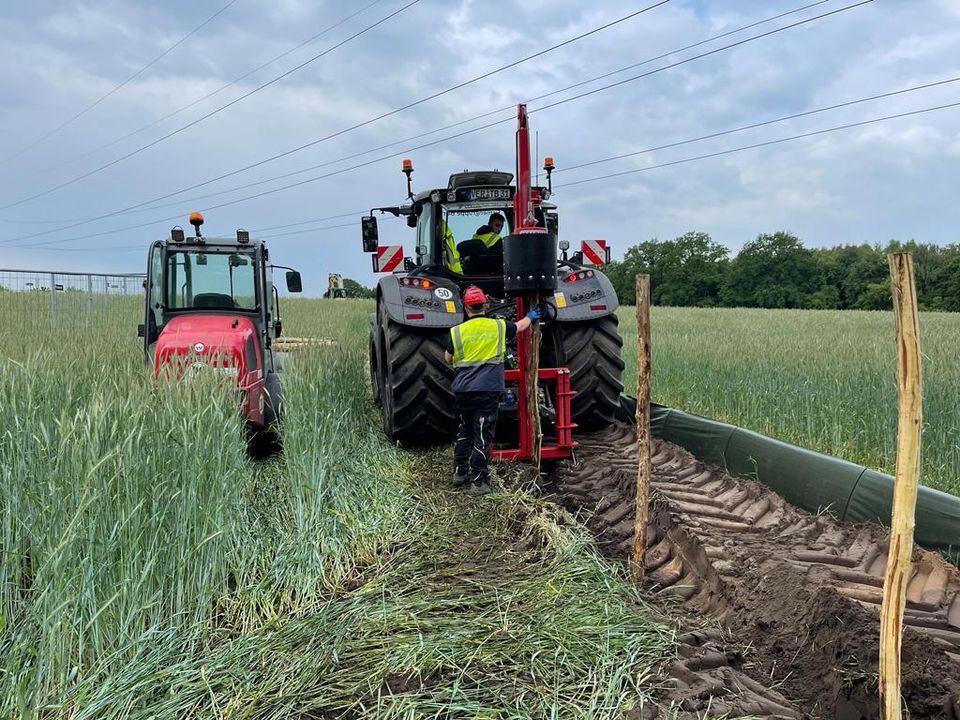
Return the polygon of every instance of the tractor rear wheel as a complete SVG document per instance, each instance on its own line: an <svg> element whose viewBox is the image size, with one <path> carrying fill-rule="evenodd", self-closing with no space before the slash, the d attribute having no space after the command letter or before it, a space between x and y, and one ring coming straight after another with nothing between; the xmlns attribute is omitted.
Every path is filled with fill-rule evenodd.
<svg viewBox="0 0 960 720"><path fill-rule="evenodd" d="M369 371L371 383L373 399L378 408L382 407L382 379L380 369L379 357L375 334L376 329L371 327L369 338Z"/></svg>
<svg viewBox="0 0 960 720"><path fill-rule="evenodd" d="M567 322L559 324L561 364L570 368L571 387L576 393L571 400L572 420L577 423L579 431L601 429L612 425L615 421L623 388L622 377L624 362L622 358L622 340L618 332L618 320L615 313L595 320L580 322Z"/></svg>
<svg viewBox="0 0 960 720"><path fill-rule="evenodd" d="M378 325L381 332L378 365L381 412L385 434L393 440L407 447L425 446L448 442L456 431L455 400L451 389L452 369L444 358L445 330L424 330L403 326L389 319L382 307Z"/></svg>

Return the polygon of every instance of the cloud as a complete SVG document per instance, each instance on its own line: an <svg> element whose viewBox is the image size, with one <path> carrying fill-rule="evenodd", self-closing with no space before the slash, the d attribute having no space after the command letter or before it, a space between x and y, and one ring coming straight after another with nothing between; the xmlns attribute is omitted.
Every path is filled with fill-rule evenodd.
<svg viewBox="0 0 960 720"><path fill-rule="evenodd" d="M2 221L112 216L24 243L69 239L149 221L147 227L71 242L37 249L0 248L0 266L69 266L108 270L138 270L148 241L165 234L174 222L162 219L396 152L477 126L483 120L343 162L332 161L504 107L509 119L513 104L659 55L794 7L790 2L675 1L499 74L292 155L172 198L176 205L124 216L115 211L234 170L388 112L626 14L630 9L612 2L587 5L577 0L425 1L255 95L108 170L30 203L0 213L0 241L45 228ZM617 255L639 240L701 230L734 249L761 232L790 227L810 245L904 237L942 243L955 241L953 212L960 144L956 111L949 110L558 190L562 233L574 244L584 237L605 237ZM874 3L532 114L542 154L553 154L560 168L959 74L960 35L956 2L919 0L912 3ZM0 163L0 192L11 200L44 190L184 125L346 38L405 3L386 0L238 85L140 135L87 157L83 155L200 97L344 18L359 6L325 2L251 0L239 3L92 112L13 162ZM54 3L9 3L1 10L0 85L0 161L15 152L103 94L212 13L185 0L156 4L145 0L61 1ZM406 188L397 157L207 213L211 233L288 223L400 201ZM960 83L560 174L558 182L649 166L843 123L955 101ZM513 166L513 125L509 122L413 152L416 188L443 186L452 170ZM372 284L368 257L360 253L359 228L275 238L274 256L303 269L308 287L322 292L327 272L336 271ZM839 6L832 3L530 103L532 109ZM413 238L402 222L382 222L383 239L412 247ZM324 163L330 166L207 199L199 197ZM132 251L99 250L126 244Z"/></svg>

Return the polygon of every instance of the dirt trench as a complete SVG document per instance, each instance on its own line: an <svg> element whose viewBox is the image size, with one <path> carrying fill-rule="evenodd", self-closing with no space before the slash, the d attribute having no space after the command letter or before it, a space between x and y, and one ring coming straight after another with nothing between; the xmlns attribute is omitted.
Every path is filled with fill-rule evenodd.
<svg viewBox="0 0 960 720"><path fill-rule="evenodd" d="M841 524L826 515L816 516L793 507L767 488L701 463L683 449L662 441L654 441L652 453L654 491L645 563L652 592L678 598L687 611L717 619L727 632L728 645L743 649L742 654L725 650L722 637L689 636L681 647L681 660L670 670L672 687L665 696L692 719L709 713L777 718L807 717L870 720L880 717L877 683L878 615L887 548L886 531L877 525ZM902 688L905 707L912 719L960 720L960 572L936 554L916 548L913 574L909 583L902 653ZM561 464L552 475L552 485L565 506L582 516L604 554L625 561L632 543L636 473L635 435L631 427L622 425L606 432L580 435L577 462Z"/></svg>

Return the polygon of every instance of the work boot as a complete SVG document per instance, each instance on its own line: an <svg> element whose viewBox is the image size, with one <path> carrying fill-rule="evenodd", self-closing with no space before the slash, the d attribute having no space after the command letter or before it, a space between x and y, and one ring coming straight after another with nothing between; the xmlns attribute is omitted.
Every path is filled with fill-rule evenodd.
<svg viewBox="0 0 960 720"><path fill-rule="evenodd" d="M473 483L468 490L469 494L473 496L481 496L496 492L495 488L485 481L478 483Z"/></svg>
<svg viewBox="0 0 960 720"><path fill-rule="evenodd" d="M469 478L467 475L455 472L453 478L453 487L461 487L469 483Z"/></svg>

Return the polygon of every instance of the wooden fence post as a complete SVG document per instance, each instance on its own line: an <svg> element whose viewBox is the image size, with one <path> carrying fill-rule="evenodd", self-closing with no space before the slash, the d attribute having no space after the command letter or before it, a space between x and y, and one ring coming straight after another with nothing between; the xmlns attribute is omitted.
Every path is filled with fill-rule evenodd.
<svg viewBox="0 0 960 720"><path fill-rule="evenodd" d="M540 341L541 337L539 324L533 323L529 329L529 346L526 356L527 364L524 369L526 373L527 405L526 411L529 419L530 431L529 441L531 450L531 461L539 474L541 459L542 433L539 412L539 386L538 381ZM530 293L527 306L531 308L537 307L539 302L539 295L535 293Z"/></svg>
<svg viewBox="0 0 960 720"><path fill-rule="evenodd" d="M634 529L631 563L631 574L634 581L640 583L644 578L644 566L647 531L649 489L651 477L650 445L650 278L647 274L638 274L635 279L636 287L637 353L637 395L636 414L637 454L638 465Z"/></svg>
<svg viewBox="0 0 960 720"><path fill-rule="evenodd" d="M893 505L888 556L884 581L881 614L879 672L881 709L884 720L901 720L900 661L903 616L908 582L910 577L916 503L919 481L922 420L922 393L919 325L912 256L909 252L888 254L893 300L897 355L898 417Z"/></svg>

